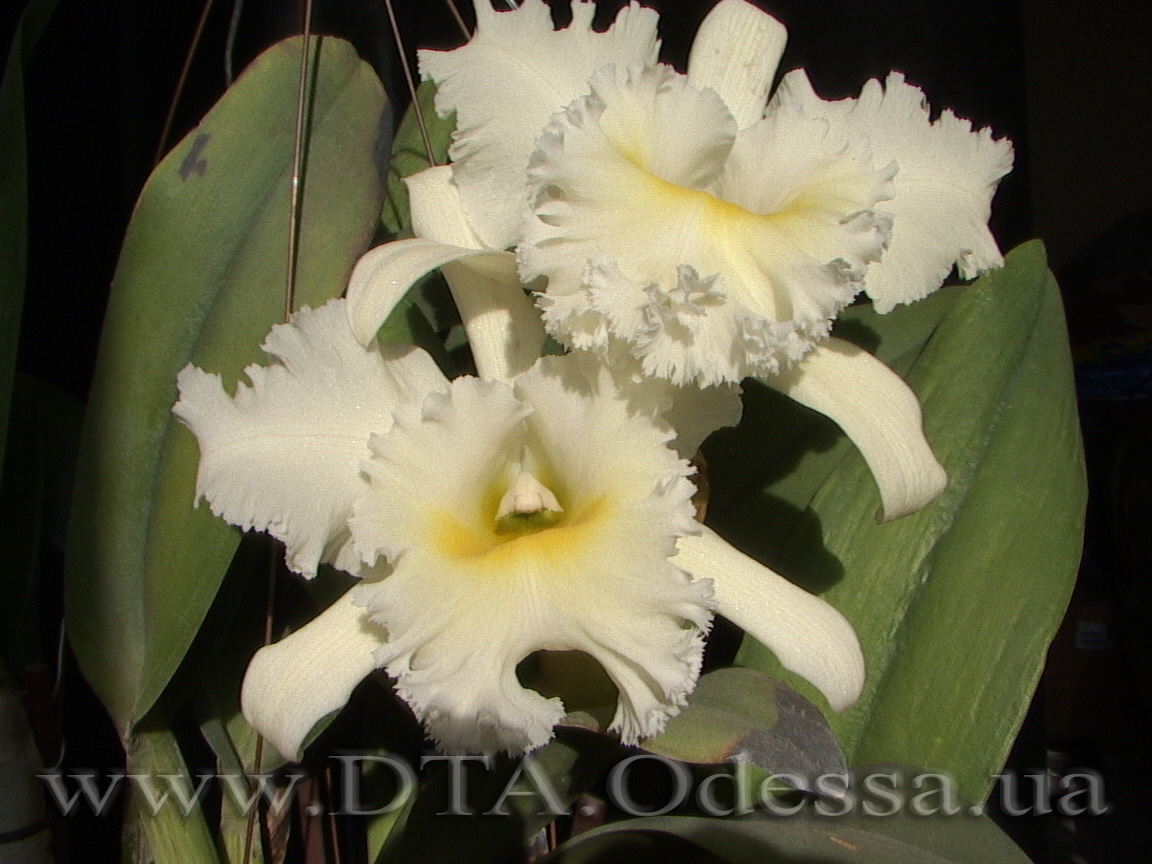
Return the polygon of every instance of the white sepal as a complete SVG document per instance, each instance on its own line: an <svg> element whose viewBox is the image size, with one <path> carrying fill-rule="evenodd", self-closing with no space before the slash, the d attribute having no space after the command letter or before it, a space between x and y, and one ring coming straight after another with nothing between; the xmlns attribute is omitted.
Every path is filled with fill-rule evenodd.
<svg viewBox="0 0 1152 864"><path fill-rule="evenodd" d="M777 376L764 378L765 382L797 401L833 419L861 451L879 487L883 506L882 519L886 521L915 512L934 500L947 485L947 475L924 436L919 400L901 377L872 355L850 342L832 337L809 354L794 368Z"/></svg>
<svg viewBox="0 0 1152 864"><path fill-rule="evenodd" d="M779 21L745 0L721 0L708 14L698 29L693 43L688 65L688 80L691 85L699 89L710 88L721 96L740 129L753 125L763 116L770 88L787 40L787 30Z"/></svg>
<svg viewBox="0 0 1152 864"><path fill-rule="evenodd" d="M347 292L349 322L353 332L363 346L374 341L378 330L398 303L418 279L436 268L465 259L473 271L499 283L515 278L515 261L512 253L489 250L480 250L445 244L421 238L412 238L386 243L371 250L358 261L351 276Z"/></svg>
<svg viewBox="0 0 1152 864"><path fill-rule="evenodd" d="M539 356L545 340L543 323L532 301L521 286L514 261L507 255L498 261L466 257L444 265L441 269L451 291L465 328L478 373L482 378L509 380L528 370ZM408 189L413 230L421 238L466 248L483 249L483 241L476 235L464 214L458 187L453 183L451 166L435 166L404 179Z"/></svg>
<svg viewBox="0 0 1152 864"><path fill-rule="evenodd" d="M246 720L288 760L299 759L301 746L310 731L323 717L343 707L359 682L378 666L373 654L384 642L385 632L370 620L366 610L354 602L353 591L349 591L313 620L284 638L257 651L246 670L241 692L241 709Z"/></svg>
<svg viewBox="0 0 1152 864"><path fill-rule="evenodd" d="M674 561L700 578L712 579L716 610L772 650L784 667L808 680L823 693L834 710L841 711L853 704L862 692L865 675L865 663L855 631L842 614L824 600L804 590L737 550L710 529L704 528L701 535L682 537L678 543L679 553Z"/></svg>

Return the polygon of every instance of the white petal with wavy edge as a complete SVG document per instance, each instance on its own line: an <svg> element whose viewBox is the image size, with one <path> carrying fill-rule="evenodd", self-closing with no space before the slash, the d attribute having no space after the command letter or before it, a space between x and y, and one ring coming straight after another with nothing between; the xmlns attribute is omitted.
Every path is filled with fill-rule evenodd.
<svg viewBox="0 0 1152 864"><path fill-rule="evenodd" d="M934 500L947 485L947 474L937 460L924 436L919 401L902 378L868 352L847 341L831 338L809 354L794 368L777 376L763 378L766 383L797 401L833 419L861 451L880 489L883 522L915 512Z"/></svg>
<svg viewBox="0 0 1152 864"><path fill-rule="evenodd" d="M731 383L702 388L694 386L673 387L671 405L663 416L677 432L677 438L670 444L685 458L692 458L706 438L718 429L737 425L741 419L743 408L740 385Z"/></svg>
<svg viewBox="0 0 1152 864"><path fill-rule="evenodd" d="M549 279L540 303L548 330L574 348L605 348L613 337L629 342L647 374L702 386L737 381L750 374L771 374L796 361L828 332L830 319L854 296L867 264L880 257L889 223L869 209L891 194L892 167L875 169L865 144L829 135L827 123L795 109L782 110L735 135L735 124L715 92L695 90L668 67L646 70L604 69L591 80L592 94L552 120L529 169L533 196L518 256L525 281L544 275Z"/></svg>
<svg viewBox="0 0 1152 864"><path fill-rule="evenodd" d="M800 105L807 113L826 119L834 129L866 138L879 165L890 160L898 164L893 199L882 207L893 215L892 238L882 260L869 266L865 286L879 312L888 312L896 305L917 300L938 289L955 264L964 278L973 278L985 270L1003 265L1002 255L987 225L997 182L1013 168L1013 147L1008 139L994 139L989 128L973 131L971 123L946 110L932 123L923 91L907 83L901 73L890 73L883 86L875 78L864 85L859 98L826 103L816 95L802 69L786 74L773 100L773 105Z"/></svg>
<svg viewBox="0 0 1152 864"><path fill-rule="evenodd" d="M795 585L737 550L710 529L705 528L701 535L684 537L678 542L679 554L673 561L699 577L713 580L716 610L773 651L784 667L808 680L823 693L834 710L841 711L853 704L862 692L865 675L865 663L855 631L845 617L827 602Z"/></svg>
<svg viewBox="0 0 1152 864"><path fill-rule="evenodd" d="M286 544L286 560L291 570L311 577L322 560L354 573L359 564L349 544L347 525L354 499L368 489L358 466L368 455L369 435L389 429L396 406L445 388L448 383L425 352L406 346L364 349L349 331L344 300L334 300L318 310L298 310L289 324L273 327L262 348L277 361L267 367L249 366L245 371L252 385L239 384L234 398L225 393L220 377L189 365L178 376L180 399L172 410L197 437L200 449L196 499L206 499L216 515L243 529L265 530Z"/></svg>
<svg viewBox="0 0 1152 864"><path fill-rule="evenodd" d="M520 284L514 261L509 257L504 274L490 266L479 268L471 266L473 259L465 257L444 265L441 269L451 291L466 331L478 374L485 379L510 379L528 370L539 356L545 340L543 323L534 305ZM409 192L413 231L420 237L446 244L469 248L483 248L483 243L467 222L450 166L435 166L404 179Z"/></svg>
<svg viewBox="0 0 1152 864"><path fill-rule="evenodd" d="M489 248L503 249L516 243L520 223L525 170L536 139L549 117L586 92L588 78L604 64L647 65L655 64L659 46L656 13L633 2L619 12L613 25L604 32L592 31L595 3L578 1L572 8L573 18L569 27L554 31L550 9L542 0L526 0L518 9L496 12L487 0L476 0L477 28L469 43L452 51L419 51L418 56L422 76L437 83L436 108L443 117L455 110L458 123L450 153L455 175L470 222Z"/></svg>
<svg viewBox="0 0 1152 864"><path fill-rule="evenodd" d="M787 30L779 21L745 0L721 0L708 14L698 29L691 50L688 67L689 84L699 89L710 88L721 96L740 129L753 125L763 116L770 88L787 40Z"/></svg>
<svg viewBox="0 0 1152 864"><path fill-rule="evenodd" d="M631 411L595 357L545 357L511 389L500 383L457 378L448 397L431 398L421 412L403 408L391 433L374 440L374 457L367 466L373 490L358 507L351 527L366 555L381 549L396 567L387 580L355 589L390 635L377 657L398 680L397 688L442 748L450 752L504 750L515 754L546 743L564 710L560 702L521 687L515 665L535 650L581 650L601 663L621 692L613 726L627 743L655 733L679 710L696 683L708 621L709 583L691 579L669 562L677 537L695 530L687 465L665 446L670 431ZM554 497L562 511L497 516L500 500L525 471Z"/></svg>
<svg viewBox="0 0 1152 864"><path fill-rule="evenodd" d="M725 384L711 387L677 386L665 379L644 375L642 365L633 357L626 344L614 339L607 351L595 354L609 372L632 413L641 413L670 424L676 436L668 443L682 458L692 459L705 439L713 432L723 427L734 426L740 421L743 408L740 384ZM596 363L588 358L585 363Z"/></svg>
<svg viewBox="0 0 1152 864"><path fill-rule="evenodd" d="M411 238L387 243L368 251L354 266L347 291L347 310L352 331L363 346L374 342L378 330L399 302L418 279L432 270L466 258L472 271L498 283L502 283L515 278L515 259L511 253L460 247L421 238Z"/></svg>
<svg viewBox="0 0 1152 864"><path fill-rule="evenodd" d="M313 620L284 638L257 651L247 667L241 691L241 707L244 718L288 760L300 759L300 748L311 729L325 716L343 707L358 684L378 666L373 653L384 643L385 632L370 620L367 610L355 603L350 590Z"/></svg>

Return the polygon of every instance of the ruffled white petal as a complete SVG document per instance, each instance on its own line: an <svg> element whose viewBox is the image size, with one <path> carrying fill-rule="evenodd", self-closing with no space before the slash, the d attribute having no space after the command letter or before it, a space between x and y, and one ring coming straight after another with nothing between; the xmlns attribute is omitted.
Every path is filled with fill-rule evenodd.
<svg viewBox="0 0 1152 864"><path fill-rule="evenodd" d="M592 2L575 2L570 26L554 31L550 11L544 0L526 0L517 10L495 12L488 0L476 0L477 28L469 43L452 51L419 51L421 76L437 83L436 108L443 117L456 111L457 128L450 154L466 212L487 247L501 249L515 245L520 222L525 170L536 139L549 117L586 92L589 76L604 64L653 65L658 54L657 13L633 3L621 10L612 26L602 33L591 30L595 6Z"/></svg>
<svg viewBox="0 0 1152 864"><path fill-rule="evenodd" d="M343 707L358 683L378 666L373 653L383 644L385 632L370 620L367 610L353 602L353 592L349 591L308 624L278 642L263 647L254 655L245 674L241 692L242 713L249 723L288 760L300 759L300 748L311 729L326 715Z"/></svg>
<svg viewBox="0 0 1152 864"><path fill-rule="evenodd" d="M706 527L701 535L681 538L676 562L699 577L713 579L716 610L773 651L784 667L807 679L824 694L835 711L844 710L856 701L862 689L865 676L864 660L854 628L836 609L820 598L805 591L737 550Z"/></svg>
<svg viewBox="0 0 1152 864"><path fill-rule="evenodd" d="M520 284L514 261L510 255L500 259L500 266L489 260L480 267L472 266L479 259L463 257L441 268L460 313L479 375L486 379L510 379L528 370L539 356L545 340L543 323L534 305ZM483 248L483 243L472 229L464 214L458 189L452 180L451 166L436 166L404 179L408 188L413 229L417 236L440 243L466 248Z"/></svg>
<svg viewBox="0 0 1152 864"><path fill-rule="evenodd" d="M694 385L677 386L665 379L645 375L641 364L632 356L625 343L615 339L605 353L582 352L582 364L591 369L600 364L607 369L632 413L642 414L671 426L675 436L668 444L683 458L692 459L705 439L716 430L739 423L742 413L741 387L734 383L701 388Z"/></svg>
<svg viewBox="0 0 1152 864"><path fill-rule="evenodd" d="M694 386L673 387L671 405L663 415L676 431L677 437L670 445L686 458L694 456L706 438L718 429L738 425L742 415L741 387L737 384L722 384L703 388Z"/></svg>
<svg viewBox="0 0 1152 864"><path fill-rule="evenodd" d="M387 243L368 251L357 263L350 278L347 294L349 323L356 338L365 346L374 341L378 330L401 299L418 279L436 268L466 259L471 273L499 284L515 278L515 261L511 253L449 245L421 238L411 238Z"/></svg>
<svg viewBox="0 0 1152 864"><path fill-rule="evenodd" d="M286 559L291 570L311 577L322 560L354 572L358 563L349 543L347 524L354 500L368 488L358 466L367 455L370 434L390 428L392 411L401 404L447 387L447 382L425 352L405 346L362 348L349 330L344 301L334 300L318 310L301 309L289 324L275 326L262 347L276 362L267 367L249 366L245 371L251 385L238 384L235 397L228 397L218 376L189 365L178 376L180 399L172 410L198 438L200 453L196 496L207 500L215 514L244 529L265 530L286 544Z"/></svg>
<svg viewBox="0 0 1152 864"><path fill-rule="evenodd" d="M711 88L721 96L740 129L753 125L763 116L773 78L786 44L787 30L779 21L745 0L721 0L708 14L698 29L693 43L688 66L688 82L697 89Z"/></svg>
<svg viewBox="0 0 1152 864"><path fill-rule="evenodd" d="M552 121L530 166L531 209L518 252L523 279L548 278L541 304L548 330L574 348L605 348L613 337L629 342L647 374L668 378L677 384L736 382L749 374L771 374L795 361L827 334L831 319L855 294L867 264L880 256L890 224L869 209L890 195L893 166L875 170L866 145L829 134L828 124L797 109L781 110L731 138L735 125L715 93L691 89L683 77L664 67L645 70L602 69L591 81L592 93Z"/></svg>
<svg viewBox="0 0 1152 864"><path fill-rule="evenodd" d="M947 474L935 457L923 433L921 411L917 397L900 377L875 357L850 342L832 338L809 354L794 368L777 376L764 378L765 382L801 403L833 419L860 450L871 470L880 489L884 520L890 520L919 510L932 501L947 486Z"/></svg>
<svg viewBox="0 0 1152 864"><path fill-rule="evenodd" d="M882 207L893 215L892 238L882 260L869 266L865 287L880 312L890 311L895 305L919 300L940 286L955 264L964 278L973 278L982 271L1003 265L1002 256L987 226L993 197L999 180L1013 168L1013 148L1007 139L994 139L989 128L973 131L971 123L946 110L932 123L922 90L907 83L901 73L890 73L883 86L874 79L866 83L859 98L826 103L816 95L802 69L786 74L769 110L797 104L813 116L821 117L844 135L867 139L878 165L892 160L898 165L893 198Z"/></svg>
<svg viewBox="0 0 1152 864"><path fill-rule="evenodd" d="M633 414L608 374L592 357L545 357L512 388L500 383L458 378L447 398L433 397L420 413L403 408L391 432L374 440L369 472L373 491L359 506L351 527L366 555L381 550L395 565L386 580L356 589L390 636L377 657L398 680L397 689L445 751L504 750L515 754L545 743L564 710L560 702L524 689L515 676L516 664L535 650L581 650L598 660L621 690L614 726L629 743L660 730L695 686L708 619L708 583L691 579L668 561L678 537L695 530L687 465L664 445L671 432L646 416ZM509 531L497 517L502 499L524 471L552 494L562 513L549 508L546 526Z"/></svg>

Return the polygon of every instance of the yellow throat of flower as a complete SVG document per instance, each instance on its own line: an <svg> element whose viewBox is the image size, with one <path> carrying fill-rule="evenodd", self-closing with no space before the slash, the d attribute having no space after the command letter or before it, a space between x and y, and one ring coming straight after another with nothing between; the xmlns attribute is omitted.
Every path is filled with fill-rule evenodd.
<svg viewBox="0 0 1152 864"><path fill-rule="evenodd" d="M530 560L559 570L563 561L571 561L588 543L607 514L607 496L594 497L563 506L555 494L529 471L521 471L503 492L494 512L488 507L481 507L485 512L476 520L461 519L458 514L438 509L431 519L434 547L442 556L488 569L505 571Z"/></svg>

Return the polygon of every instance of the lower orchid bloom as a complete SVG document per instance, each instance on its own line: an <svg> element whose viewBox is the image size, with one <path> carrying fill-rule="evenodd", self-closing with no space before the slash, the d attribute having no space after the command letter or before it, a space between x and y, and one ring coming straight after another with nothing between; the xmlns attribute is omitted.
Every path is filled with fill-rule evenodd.
<svg viewBox="0 0 1152 864"><path fill-rule="evenodd" d="M628 744L658 733L685 702L699 675L703 641L716 609L777 652L784 665L813 682L839 711L860 693L865 669L854 630L834 608L733 549L693 519L691 468L668 444L675 434L655 406L645 411L594 356L546 356L513 380L445 379L425 352L409 347L361 345L349 329L344 301L333 301L273 329L264 346L275 362L246 370L251 383L228 397L219 377L189 366L181 373L175 414L196 434L201 450L197 490L219 516L240 527L266 531L285 542L288 566L308 577L325 561L362 577L358 585L307 625L255 654L245 677L241 702L245 716L284 756L295 757L316 721L343 706L360 680L379 667L395 678L397 691L444 751L525 751L548 742L566 707L520 684L516 666L534 651L581 651L598 661L620 694L611 727Z"/></svg>

